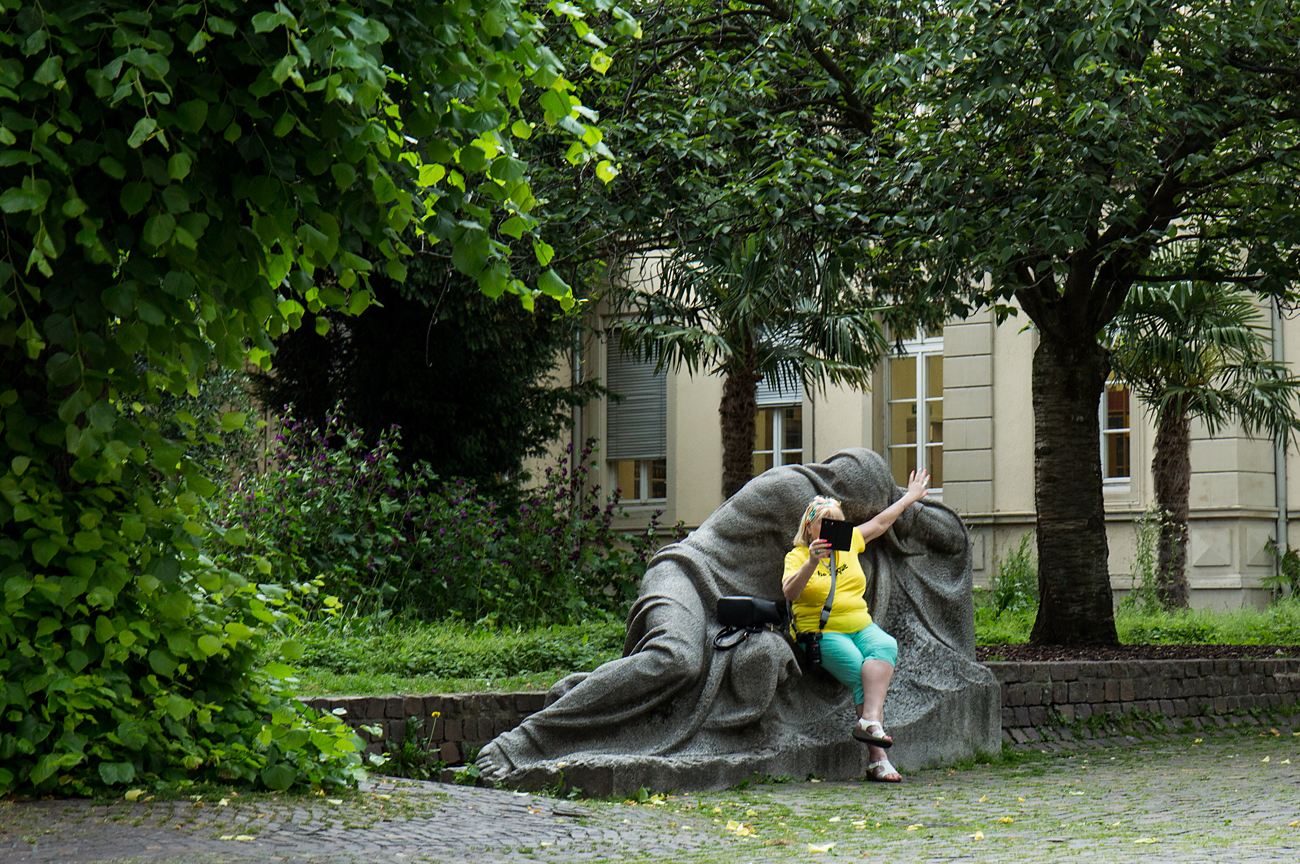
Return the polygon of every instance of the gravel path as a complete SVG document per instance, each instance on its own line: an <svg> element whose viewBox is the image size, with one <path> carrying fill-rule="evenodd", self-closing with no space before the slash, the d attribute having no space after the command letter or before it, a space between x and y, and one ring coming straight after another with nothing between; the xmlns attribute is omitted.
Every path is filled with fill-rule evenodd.
<svg viewBox="0 0 1300 864"><path fill-rule="evenodd" d="M1250 726L1185 734L1105 739L1069 752L1015 754L1005 763L914 773L898 786L857 782L770 782L728 792L657 797L645 803L558 800L543 796L402 781L384 781L337 799L297 795L110 804L63 800L0 803L0 863L113 862L462 862L630 860L734 863L836 860L1028 862L1294 862L1300 860L1300 737L1298 729Z"/></svg>

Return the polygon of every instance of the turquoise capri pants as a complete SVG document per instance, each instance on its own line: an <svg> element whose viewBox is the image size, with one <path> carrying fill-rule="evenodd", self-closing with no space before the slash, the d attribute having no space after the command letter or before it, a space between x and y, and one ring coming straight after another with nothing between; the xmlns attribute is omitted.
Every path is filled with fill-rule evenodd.
<svg viewBox="0 0 1300 864"><path fill-rule="evenodd" d="M864 702L861 671L864 661L871 659L883 660L896 667L898 649L896 640L873 622L865 628L854 633L824 632L821 641L821 654L823 667L853 692L855 706Z"/></svg>

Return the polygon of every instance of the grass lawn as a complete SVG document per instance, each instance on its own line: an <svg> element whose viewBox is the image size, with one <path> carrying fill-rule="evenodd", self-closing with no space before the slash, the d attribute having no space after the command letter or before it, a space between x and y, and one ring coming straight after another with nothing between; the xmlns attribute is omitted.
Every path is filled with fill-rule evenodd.
<svg viewBox="0 0 1300 864"><path fill-rule="evenodd" d="M1275 644L1283 645L1300 644L1300 599L1288 598L1273 604L1264 611L1247 608L1224 610L1191 610L1184 612L1146 612L1125 607L1116 612L1116 626L1121 644L1213 644L1236 645ZM979 645L1023 644L1027 642L1036 612L1031 609L1005 611L999 615L990 607L984 606L976 612L976 640Z"/></svg>
<svg viewBox="0 0 1300 864"><path fill-rule="evenodd" d="M425 623L399 620L347 619L314 623L294 635L306 648L299 666L297 691L302 695L377 695L382 694L544 690L573 671L588 671L622 655L625 627L623 621L598 621L579 626L556 626L519 631L485 626L477 627L455 622Z"/></svg>
<svg viewBox="0 0 1300 864"><path fill-rule="evenodd" d="M300 668L298 691L302 696L545 690L569 673L590 670L622 654L624 625L619 621L600 621L578 626L541 628L522 631L445 622L429 623L395 620L353 619L315 623L296 634L306 649ZM1286 599L1261 612L1253 609L1148 613L1122 608L1115 619L1122 644L1300 644L1300 600ZM983 605L975 615L978 645L1020 644L1026 642L1035 617L1032 610L1007 610L1000 615Z"/></svg>
<svg viewBox="0 0 1300 864"><path fill-rule="evenodd" d="M304 667L299 671L296 692L304 696L321 696L487 692L545 691L571 671L555 669L501 677L488 677L403 676L385 673L361 673L341 674L314 667Z"/></svg>

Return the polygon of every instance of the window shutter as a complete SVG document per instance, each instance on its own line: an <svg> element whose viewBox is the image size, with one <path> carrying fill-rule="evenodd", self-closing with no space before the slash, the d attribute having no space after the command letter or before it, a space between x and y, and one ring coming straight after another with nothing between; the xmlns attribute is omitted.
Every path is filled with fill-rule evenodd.
<svg viewBox="0 0 1300 864"><path fill-rule="evenodd" d="M767 375L759 382L756 393L757 404L759 408L782 405L801 405L803 400L803 390L801 381L796 378L793 382L781 381L776 375Z"/></svg>
<svg viewBox="0 0 1300 864"><path fill-rule="evenodd" d="M625 398L621 402L607 401L607 425L606 458L610 460L645 459L661 459L667 456L667 434L666 373L656 373L654 360L641 361L620 351L618 332L612 332L607 339L607 388Z"/></svg>

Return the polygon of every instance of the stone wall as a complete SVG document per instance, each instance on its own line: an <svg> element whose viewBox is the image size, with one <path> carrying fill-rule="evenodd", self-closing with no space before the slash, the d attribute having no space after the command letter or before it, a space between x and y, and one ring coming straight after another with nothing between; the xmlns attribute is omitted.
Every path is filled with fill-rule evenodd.
<svg viewBox="0 0 1300 864"><path fill-rule="evenodd" d="M1300 659L1273 658L1256 660L1215 660L1027 663L987 662L1001 686L1004 739L1014 742L1036 737L1034 729L1084 721L1093 716L1129 714L1135 710L1171 718L1226 714L1242 710L1288 708L1300 702ZM450 766L464 762L467 756L544 706L545 693L526 692L415 696L310 698L304 701L322 711L345 708L344 719L354 726L380 726L378 735L362 732L369 752L382 752L384 740L402 740L407 717L423 717L431 753Z"/></svg>
<svg viewBox="0 0 1300 864"><path fill-rule="evenodd" d="M503 732L515 728L524 718L544 707L545 692L519 692L515 693L479 693L419 696L353 697L321 697L305 699L306 703L325 713L344 708L343 719L353 726L379 727L379 735L361 730L360 735L368 743L367 752L380 753L386 740L401 741L405 736L407 717L420 717L424 722L424 734L428 736L430 752L439 760L454 765L464 762L467 756Z"/></svg>
<svg viewBox="0 0 1300 864"><path fill-rule="evenodd" d="M1002 729L1041 727L1086 720L1094 715L1118 715L1138 711L1169 717L1220 715L1235 711L1291 707L1300 699L1300 659L1272 658L1256 660L1176 660L1108 662L986 663L1002 686Z"/></svg>

